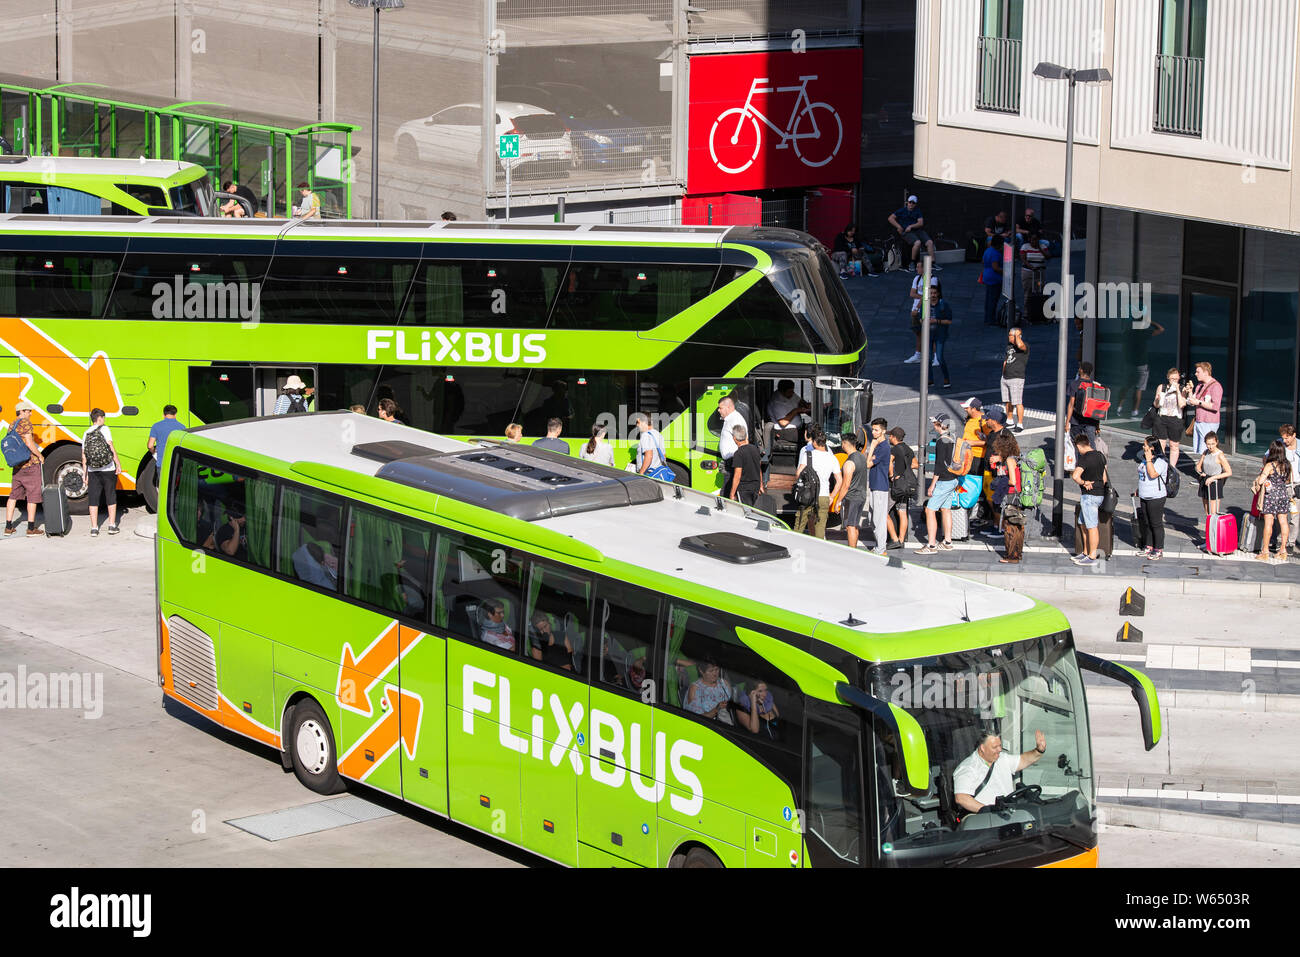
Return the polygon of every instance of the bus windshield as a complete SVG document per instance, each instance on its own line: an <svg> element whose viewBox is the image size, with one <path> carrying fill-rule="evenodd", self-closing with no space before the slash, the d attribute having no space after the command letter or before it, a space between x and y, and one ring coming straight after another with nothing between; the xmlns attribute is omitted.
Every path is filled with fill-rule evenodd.
<svg viewBox="0 0 1300 957"><path fill-rule="evenodd" d="M997 647L875 665L868 674L868 689L878 697L905 709L916 718L925 734L931 765L930 791L922 796L909 795L901 785L901 760L888 734L877 735L875 823L881 862L893 866L948 866L976 861L982 864L1021 862L1040 855L1057 855L1069 844L1086 851L1095 845L1095 783L1091 760L1083 686L1069 631ZM977 751L990 735L983 754L995 753L998 738L1003 750L997 777ZM955 796L970 793L984 809L972 813ZM1037 733L1044 737L1044 754L1036 753Z"/></svg>
<svg viewBox="0 0 1300 957"><path fill-rule="evenodd" d="M171 187L169 193L173 208L179 212L203 216L215 216L215 195L211 185L206 179L199 179L192 182Z"/></svg>

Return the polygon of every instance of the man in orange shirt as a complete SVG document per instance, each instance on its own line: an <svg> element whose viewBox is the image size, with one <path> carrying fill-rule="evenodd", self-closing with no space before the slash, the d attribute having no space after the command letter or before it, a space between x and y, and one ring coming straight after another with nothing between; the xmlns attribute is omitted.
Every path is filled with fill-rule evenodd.
<svg viewBox="0 0 1300 957"><path fill-rule="evenodd" d="M984 465L986 437L983 427L983 420L982 403L978 398L970 397L961 406L967 416L963 430L962 439L970 444L972 456L971 474L983 476Z"/></svg>

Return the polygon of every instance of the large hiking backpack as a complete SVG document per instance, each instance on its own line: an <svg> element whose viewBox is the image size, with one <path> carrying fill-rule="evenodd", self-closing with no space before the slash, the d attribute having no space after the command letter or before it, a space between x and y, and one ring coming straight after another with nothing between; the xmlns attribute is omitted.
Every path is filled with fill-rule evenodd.
<svg viewBox="0 0 1300 957"><path fill-rule="evenodd" d="M954 454L947 467L951 474L958 477L967 475L973 463L973 447L971 442L963 438L955 441L954 448Z"/></svg>
<svg viewBox="0 0 1300 957"><path fill-rule="evenodd" d="M1163 481L1167 499L1172 499L1176 497L1180 489L1181 479L1179 472L1173 466L1168 466L1166 475ZM1168 465L1168 459L1165 458L1166 464ZM1145 462L1141 466L1145 468Z"/></svg>
<svg viewBox="0 0 1300 957"><path fill-rule="evenodd" d="M1047 459L1042 449L1037 448L1024 453L1018 460L1020 487L1017 503L1021 508L1034 508L1042 504L1044 496L1045 479L1047 470Z"/></svg>
<svg viewBox="0 0 1300 957"><path fill-rule="evenodd" d="M812 450L808 450L805 467L800 473L794 484L793 493L795 504L801 507L809 507L817 504L820 496L820 479L812 465Z"/></svg>
<svg viewBox="0 0 1300 957"><path fill-rule="evenodd" d="M83 450L85 455L87 467L92 470L106 469L114 464L114 459L112 451L107 440L103 435L102 426L97 426L88 431L83 438Z"/></svg>

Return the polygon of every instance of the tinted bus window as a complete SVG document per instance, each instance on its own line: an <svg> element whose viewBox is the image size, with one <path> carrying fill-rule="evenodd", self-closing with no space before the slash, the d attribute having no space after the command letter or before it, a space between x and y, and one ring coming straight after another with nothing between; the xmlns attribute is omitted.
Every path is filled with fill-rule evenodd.
<svg viewBox="0 0 1300 957"><path fill-rule="evenodd" d="M270 258L201 252L189 254L151 253L129 253L123 262L121 274L114 289L108 317L122 319L178 319L252 322L260 318L261 288Z"/></svg>
<svg viewBox="0 0 1300 957"><path fill-rule="evenodd" d="M545 436L547 423L552 418L559 418L563 425L562 437L585 439L590 437L592 427L598 420L607 425L614 423L607 436L612 440L624 437L628 428L626 421L630 413L634 411L634 373L576 370L533 370L522 396L516 420L524 427L524 434L530 436Z"/></svg>
<svg viewBox="0 0 1300 957"><path fill-rule="evenodd" d="M428 608L428 578L431 538L429 526L361 506L352 506L348 528L345 594L362 602L408 617L426 621Z"/></svg>
<svg viewBox="0 0 1300 957"><path fill-rule="evenodd" d="M29 317L97 318L103 314L121 260L121 256L85 254L81 255L50 252L0 252L0 309L6 313Z"/></svg>
<svg viewBox="0 0 1300 957"><path fill-rule="evenodd" d="M338 500L299 486L287 485L282 489L279 511L279 531L277 539L277 568L280 573L325 590L337 592L340 571L342 506Z"/></svg>
<svg viewBox="0 0 1300 957"><path fill-rule="evenodd" d="M533 562L529 592L530 598L526 615L527 654L536 661L567 671L582 673L587 655L591 624L592 581L588 575L539 562Z"/></svg>
<svg viewBox="0 0 1300 957"><path fill-rule="evenodd" d="M720 614L691 606L674 605L670 615L664 689L667 702L682 710L716 723L720 729L735 731L750 744L772 745L796 754L800 751L803 719L802 698L796 684L740 641L732 624Z"/></svg>
<svg viewBox="0 0 1300 957"><path fill-rule="evenodd" d="M146 207L165 207L167 203L162 189L157 186L145 184L119 184L114 186ZM113 210L113 215L135 215L135 210L129 210L114 203Z"/></svg>
<svg viewBox="0 0 1300 957"><path fill-rule="evenodd" d="M606 685L652 701L658 699L658 692L647 686L655 674L655 650L653 645L660 600L654 593L622 582L602 579L598 585L593 626L592 658L599 658L598 680Z"/></svg>
<svg viewBox="0 0 1300 957"><path fill-rule="evenodd" d="M179 469L173 469L173 487L169 510L171 522L181 542L187 546L263 568L270 568L272 516L275 493L275 481L238 470L224 468L180 452Z"/></svg>
<svg viewBox="0 0 1300 957"><path fill-rule="evenodd" d="M514 421L530 373L520 369L410 366L387 366L380 377L374 401L391 397L402 410L404 424L442 434L500 437L510 422Z"/></svg>
<svg viewBox="0 0 1300 957"><path fill-rule="evenodd" d="M610 263L582 263L571 266L564 280L551 323L552 328L577 329L648 330L680 313L709 294L718 268L713 266Z"/></svg>
<svg viewBox="0 0 1300 957"><path fill-rule="evenodd" d="M254 370L250 367L191 365L188 370L190 412L200 423L211 424L248 418L255 415L255 401Z"/></svg>
<svg viewBox="0 0 1300 957"><path fill-rule="evenodd" d="M427 260L420 265L403 322L410 325L522 328L540 328L546 325L564 269L562 263L506 260L443 261Z"/></svg>
<svg viewBox="0 0 1300 957"><path fill-rule="evenodd" d="M806 353L811 349L808 340L787 303L765 278L761 279L689 337L690 341L735 346L748 349L765 348ZM815 295L815 290L809 288L807 295Z"/></svg>
<svg viewBox="0 0 1300 957"><path fill-rule="evenodd" d="M261 291L262 319L271 322L286 322L389 325L395 322L415 271L415 262L368 258L277 256Z"/></svg>
<svg viewBox="0 0 1300 957"><path fill-rule="evenodd" d="M444 532L439 535L434 574L436 580L434 623L454 634L508 653L519 655L522 647L520 622L523 616L522 564L518 557L505 548L475 538Z"/></svg>

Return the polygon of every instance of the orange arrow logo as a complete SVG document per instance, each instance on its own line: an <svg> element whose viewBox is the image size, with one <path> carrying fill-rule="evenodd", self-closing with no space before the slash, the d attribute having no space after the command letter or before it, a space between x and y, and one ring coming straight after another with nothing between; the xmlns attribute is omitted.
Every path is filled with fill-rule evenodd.
<svg viewBox="0 0 1300 957"><path fill-rule="evenodd" d="M65 413L87 415L95 405L111 416L121 414L122 401L106 352L96 352L86 364L82 362L27 320L16 317L0 317L0 342L15 355L38 369L52 382L65 391L58 404L62 405Z"/></svg>
<svg viewBox="0 0 1300 957"><path fill-rule="evenodd" d="M341 775L362 782L394 752L400 742L408 757L413 759L416 751L422 708L422 699L412 692L402 691L391 685L386 685L384 691L388 706L388 712L360 738L336 763Z"/></svg>
<svg viewBox="0 0 1300 957"><path fill-rule="evenodd" d="M367 717L374 715L369 692L419 639L420 634L417 630L401 626L394 621L362 652L359 658L355 656L350 643L344 643L336 687L336 698L341 706Z"/></svg>

